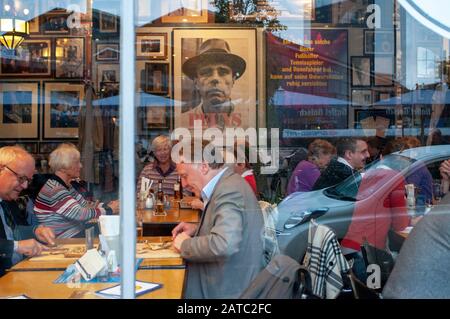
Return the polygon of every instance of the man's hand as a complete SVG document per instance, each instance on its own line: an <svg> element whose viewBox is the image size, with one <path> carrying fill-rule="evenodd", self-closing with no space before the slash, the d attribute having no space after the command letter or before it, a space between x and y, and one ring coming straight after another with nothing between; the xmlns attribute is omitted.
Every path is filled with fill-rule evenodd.
<svg viewBox="0 0 450 319"><path fill-rule="evenodd" d="M44 226L38 226L35 231L36 238L40 241L41 241L48 244L50 246L54 246L55 244L55 235L52 229L48 227Z"/></svg>
<svg viewBox="0 0 450 319"><path fill-rule="evenodd" d="M196 198L194 199L190 202L190 204L193 209L197 209L202 210L204 209L204 204L200 199Z"/></svg>
<svg viewBox="0 0 450 319"><path fill-rule="evenodd" d="M447 180L449 180L450 172L450 160L445 160L447 161L442 162L439 169L442 179Z"/></svg>
<svg viewBox="0 0 450 319"><path fill-rule="evenodd" d="M45 246L41 244L34 239L30 239L26 240L18 241L18 246L17 251L18 253L23 254L27 256L35 256L41 254L41 252L50 249Z"/></svg>
<svg viewBox="0 0 450 319"><path fill-rule="evenodd" d="M195 233L198 225L191 223L182 222L176 226L172 231L172 240L176 240L174 239L180 234L184 232L185 233L189 236L191 237L194 236Z"/></svg>
<svg viewBox="0 0 450 319"><path fill-rule="evenodd" d="M186 232L181 232L183 233L178 234L173 241L173 246L177 252L180 252L181 250L182 242L183 244L184 240L191 238Z"/></svg>

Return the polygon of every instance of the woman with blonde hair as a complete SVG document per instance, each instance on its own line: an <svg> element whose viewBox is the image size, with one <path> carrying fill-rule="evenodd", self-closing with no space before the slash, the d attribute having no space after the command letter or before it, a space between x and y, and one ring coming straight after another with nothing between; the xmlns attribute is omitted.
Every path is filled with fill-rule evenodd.
<svg viewBox="0 0 450 319"><path fill-rule="evenodd" d="M315 183L321 174L321 170L325 169L336 152L335 148L332 144L325 140L317 139L308 145L308 156L307 160L300 161L293 172L289 182L287 191L288 195L295 192L304 192L311 191Z"/></svg>
<svg viewBox="0 0 450 319"><path fill-rule="evenodd" d="M40 191L35 202L34 212L40 224L44 224L54 230L56 237L61 238L82 237L88 221L101 215L113 213L117 213L119 209L119 201L114 201L109 203L109 207L103 203L93 203L85 200L81 194L71 185L71 181L78 179L80 176L80 170L82 166L80 162L80 154L76 147L72 144L61 144L49 155L49 165L53 174L47 181Z"/></svg>

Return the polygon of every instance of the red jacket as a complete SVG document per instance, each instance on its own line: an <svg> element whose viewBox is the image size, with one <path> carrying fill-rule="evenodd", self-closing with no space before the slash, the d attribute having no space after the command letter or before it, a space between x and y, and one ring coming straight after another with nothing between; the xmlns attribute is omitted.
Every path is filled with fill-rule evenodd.
<svg viewBox="0 0 450 319"><path fill-rule="evenodd" d="M365 237L369 243L380 249L385 249L386 243L386 239L388 232L391 228L396 231L402 230L409 225L410 219L407 212L404 184L405 185L404 177L395 171L386 169L377 169L365 174L362 178L357 197L358 200L355 204L355 208L348 231L341 243L342 246L359 251ZM374 193L385 184L393 179L396 179L396 184L392 191L383 198L378 198Z"/></svg>

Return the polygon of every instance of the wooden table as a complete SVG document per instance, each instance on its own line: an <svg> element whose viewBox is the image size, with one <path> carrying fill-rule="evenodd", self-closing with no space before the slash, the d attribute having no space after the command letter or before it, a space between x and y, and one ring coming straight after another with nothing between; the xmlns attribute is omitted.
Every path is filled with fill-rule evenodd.
<svg viewBox="0 0 450 319"><path fill-rule="evenodd" d="M71 264L75 262L77 258L64 258L64 260L52 261L31 261L30 259L26 259L13 266L13 267L7 271L32 271L55 270L64 270ZM160 259L144 259L138 269L184 269L185 266L182 258L162 258ZM57 244L84 244L84 238L72 238L70 239L56 239ZM143 237L142 240L147 240L151 242L162 242L167 240L171 240L171 237ZM94 243L98 244L98 238Z"/></svg>
<svg viewBox="0 0 450 319"><path fill-rule="evenodd" d="M0 297L4 297L25 294L31 298L54 299L66 299L70 298L81 299L103 298L94 294L95 291L117 285L117 283L54 284L53 282L63 272L59 271L17 271L15 272L10 272L0 278ZM185 272L185 269L159 269L157 270L139 270L136 275L137 280L163 284L162 288L156 290L138 297L144 299L181 299Z"/></svg>
<svg viewBox="0 0 450 319"><path fill-rule="evenodd" d="M200 219L200 211L193 209L185 209L171 208L166 210L166 216L155 216L153 210L142 209L138 209L137 212L138 218L142 219L143 227L143 236L171 236L171 232L173 228L181 222L185 222L198 223Z"/></svg>

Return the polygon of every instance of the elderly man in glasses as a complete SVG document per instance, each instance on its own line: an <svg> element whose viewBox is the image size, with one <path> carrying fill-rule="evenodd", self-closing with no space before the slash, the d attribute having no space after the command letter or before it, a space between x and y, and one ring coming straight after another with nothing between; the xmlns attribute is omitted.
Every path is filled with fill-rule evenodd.
<svg viewBox="0 0 450 319"><path fill-rule="evenodd" d="M42 251L48 248L39 242L54 245L54 234L52 230L47 227L41 226L37 227L18 225L10 208L9 202L18 198L20 192L28 187L35 169L35 162L32 156L23 149L17 146L8 146L0 148L0 276L4 274L5 269L6 269L23 259L23 256L30 256L39 255Z"/></svg>

